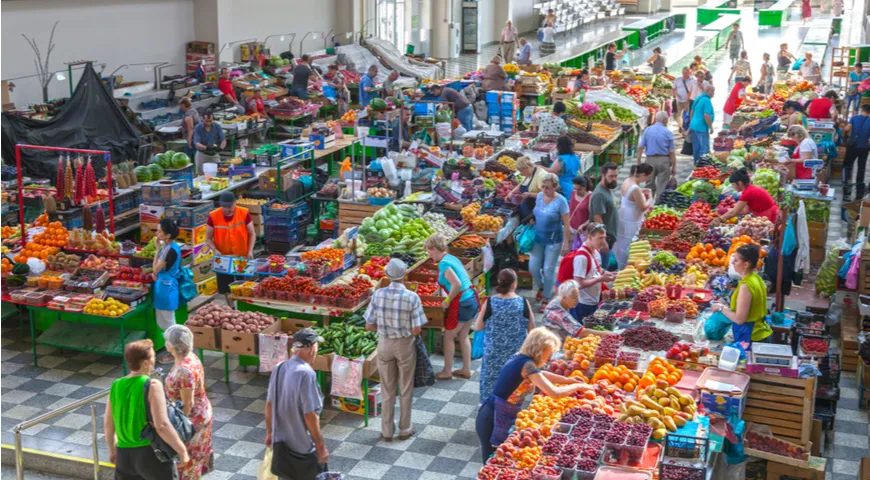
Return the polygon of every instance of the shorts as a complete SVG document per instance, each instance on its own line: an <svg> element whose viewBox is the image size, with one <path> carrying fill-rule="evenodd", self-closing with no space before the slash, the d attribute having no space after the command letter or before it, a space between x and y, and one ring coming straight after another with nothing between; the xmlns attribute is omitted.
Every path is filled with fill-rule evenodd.
<svg viewBox="0 0 870 480"><path fill-rule="evenodd" d="M175 311L171 310L167 310L155 309L155 317L157 325L164 331L168 329L171 326L176 324Z"/></svg>
<svg viewBox="0 0 870 480"><path fill-rule="evenodd" d="M221 294L230 294L230 284L236 281L236 277L228 274L224 274L216 273L217 285L217 292Z"/></svg>
<svg viewBox="0 0 870 480"><path fill-rule="evenodd" d="M476 298L473 298L460 302L458 314L458 323L464 323L476 318L479 310L479 306L478 302Z"/></svg>

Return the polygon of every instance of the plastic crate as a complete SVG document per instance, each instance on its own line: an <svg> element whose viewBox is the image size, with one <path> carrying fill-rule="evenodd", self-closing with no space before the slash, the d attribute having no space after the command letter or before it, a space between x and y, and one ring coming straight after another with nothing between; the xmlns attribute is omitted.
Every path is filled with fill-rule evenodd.
<svg viewBox="0 0 870 480"><path fill-rule="evenodd" d="M292 218L302 216L310 210L306 202L299 202L292 204L276 200L263 205L262 209L264 216L283 217ZM291 205L286 208L275 208L278 205Z"/></svg>
<svg viewBox="0 0 870 480"><path fill-rule="evenodd" d="M291 242L299 240L300 236L304 236L304 231L297 226L266 225L265 232L265 237L267 242L272 241Z"/></svg>
<svg viewBox="0 0 870 480"><path fill-rule="evenodd" d="M706 459L709 452L709 439L705 438L668 433L664 440L664 456L685 459Z"/></svg>
<svg viewBox="0 0 870 480"><path fill-rule="evenodd" d="M659 465L659 474L658 478L661 480L673 480L677 479L684 480L706 480L707 470L705 465L689 461L667 458L663 458Z"/></svg>
<svg viewBox="0 0 870 480"><path fill-rule="evenodd" d="M269 215L264 215L264 224L268 226L272 225L279 226L290 226L304 228L303 226L310 222L310 215L306 214L306 215L294 217L288 217Z"/></svg>

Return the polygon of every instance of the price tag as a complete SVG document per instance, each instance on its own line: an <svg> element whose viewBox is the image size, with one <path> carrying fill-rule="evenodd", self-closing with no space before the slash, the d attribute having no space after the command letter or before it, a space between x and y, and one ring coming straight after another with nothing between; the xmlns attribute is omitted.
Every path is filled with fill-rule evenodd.
<svg viewBox="0 0 870 480"><path fill-rule="evenodd" d="M618 121L612 109L609 108L606 110L612 121Z"/></svg>
<svg viewBox="0 0 870 480"><path fill-rule="evenodd" d="M361 119L369 117L368 116L368 111L364 109L357 115L357 119Z"/></svg>
<svg viewBox="0 0 870 480"><path fill-rule="evenodd" d="M247 147L248 145L248 139L246 138L244 138L239 140L239 146L242 147Z"/></svg>
<svg viewBox="0 0 870 480"><path fill-rule="evenodd" d="M419 145L419 141L418 140L414 140L410 145L409 147L409 151L415 151L417 150Z"/></svg>

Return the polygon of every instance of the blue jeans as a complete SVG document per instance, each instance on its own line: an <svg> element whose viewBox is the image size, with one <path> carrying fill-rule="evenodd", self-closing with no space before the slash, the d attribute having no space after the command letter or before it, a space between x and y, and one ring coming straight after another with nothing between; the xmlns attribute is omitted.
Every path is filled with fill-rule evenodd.
<svg viewBox="0 0 870 480"><path fill-rule="evenodd" d="M307 100L308 96L307 88L296 87L292 87L291 90L291 95L297 97L302 100Z"/></svg>
<svg viewBox="0 0 870 480"><path fill-rule="evenodd" d="M854 104L854 109L856 113L859 111L860 106L861 94L857 93L853 95L847 95L846 100L847 106L846 111L847 115L852 109L853 102Z"/></svg>
<svg viewBox="0 0 870 480"><path fill-rule="evenodd" d="M691 130L691 135L693 151L693 158L696 163L702 155L709 153L709 139L710 135L708 131L700 132L695 130Z"/></svg>
<svg viewBox="0 0 870 480"><path fill-rule="evenodd" d="M467 132L473 129L473 124L474 112L473 108L470 104L469 106L461 110L457 113L457 117Z"/></svg>
<svg viewBox="0 0 870 480"><path fill-rule="evenodd" d="M536 241L533 246L530 252L529 267L533 276L534 288L539 290L543 287L543 296L548 300L552 297L553 289L556 278L556 270L558 266L562 243L561 242L545 244Z"/></svg>

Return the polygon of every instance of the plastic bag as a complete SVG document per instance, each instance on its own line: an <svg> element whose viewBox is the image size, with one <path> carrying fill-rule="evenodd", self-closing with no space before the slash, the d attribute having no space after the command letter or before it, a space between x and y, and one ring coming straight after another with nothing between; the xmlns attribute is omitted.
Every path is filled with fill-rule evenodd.
<svg viewBox="0 0 870 480"><path fill-rule="evenodd" d="M857 289L858 285L858 279L860 260L860 255L858 258L854 258L847 272L845 281L845 285L847 289Z"/></svg>
<svg viewBox="0 0 870 480"><path fill-rule="evenodd" d="M704 324L704 329L705 335L708 340L717 341L723 339L731 327L731 321L720 312L715 312L707 318Z"/></svg>
<svg viewBox="0 0 870 480"><path fill-rule="evenodd" d="M782 247L781 251L784 255L788 256L793 252L796 247L797 243L796 238L795 229L792 216L789 217L784 235Z"/></svg>
<svg viewBox="0 0 870 480"><path fill-rule="evenodd" d="M271 372L278 364L288 359L288 336L279 336L259 335L259 373Z"/></svg>
<svg viewBox="0 0 870 480"><path fill-rule="evenodd" d="M278 480L278 477L272 474L271 470L272 460L272 449L267 447L263 461L260 462L257 469L257 480Z"/></svg>
<svg viewBox="0 0 870 480"><path fill-rule="evenodd" d="M795 266L795 271L802 271L804 275L809 275L810 259L810 242L807 221L807 210L804 201L800 199L799 203L796 230L798 246L798 253Z"/></svg>
<svg viewBox="0 0 870 480"><path fill-rule="evenodd" d="M515 238L518 250L518 253L523 254L530 252L534 244L535 236L534 227L530 225L522 225L515 230Z"/></svg>
<svg viewBox="0 0 870 480"><path fill-rule="evenodd" d="M331 369L332 375L332 382L331 395L362 400L363 400L362 386L364 357L353 359L335 355Z"/></svg>
<svg viewBox="0 0 870 480"><path fill-rule="evenodd" d="M485 330L480 331L475 331L473 336L472 355L472 359L477 359L482 357L484 352L485 336Z"/></svg>

